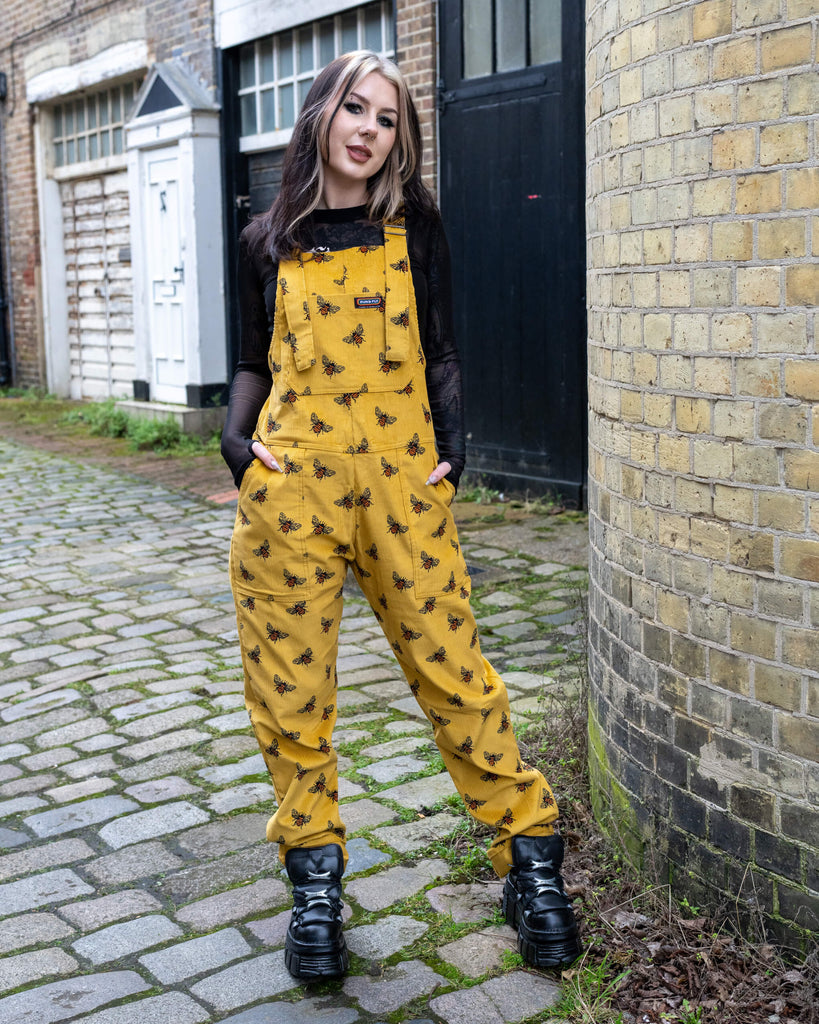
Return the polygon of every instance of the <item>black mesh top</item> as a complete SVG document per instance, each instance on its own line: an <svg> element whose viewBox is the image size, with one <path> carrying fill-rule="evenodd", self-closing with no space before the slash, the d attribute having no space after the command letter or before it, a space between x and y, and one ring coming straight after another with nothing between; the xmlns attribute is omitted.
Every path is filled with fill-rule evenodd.
<svg viewBox="0 0 819 1024"><path fill-rule="evenodd" d="M439 215L407 218L407 242L419 324L420 338L426 361L426 383L439 457L452 465L449 479L457 486L465 461L462 379L453 326L450 254ZM253 458L249 451L258 416L271 390L272 378L268 363L268 351L273 330L278 266L264 250L264 241L255 222L251 222L239 238L238 283L241 322L240 355L232 385L221 449L237 485ZM312 246L327 246L332 252L361 245L384 245L382 225L368 221L365 206L355 208L314 211L308 222Z"/></svg>

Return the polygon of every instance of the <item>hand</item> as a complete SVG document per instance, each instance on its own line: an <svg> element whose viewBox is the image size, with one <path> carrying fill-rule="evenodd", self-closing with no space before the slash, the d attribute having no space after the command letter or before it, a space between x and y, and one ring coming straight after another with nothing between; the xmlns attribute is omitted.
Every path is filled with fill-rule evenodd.
<svg viewBox="0 0 819 1024"><path fill-rule="evenodd" d="M269 469L281 472L283 471L276 460L265 446L258 441L254 441L251 447L251 451L258 460Z"/></svg>
<svg viewBox="0 0 819 1024"><path fill-rule="evenodd" d="M441 461L431 473L426 483L428 485L432 485L436 484L450 473L452 467L448 461Z"/></svg>

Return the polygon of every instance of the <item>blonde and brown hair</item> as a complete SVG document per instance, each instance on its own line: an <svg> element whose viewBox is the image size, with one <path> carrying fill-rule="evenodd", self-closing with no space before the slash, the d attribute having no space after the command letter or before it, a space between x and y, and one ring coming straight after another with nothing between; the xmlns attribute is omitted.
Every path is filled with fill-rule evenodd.
<svg viewBox="0 0 819 1024"><path fill-rule="evenodd" d="M395 143L383 166L368 182L368 215L372 221L388 221L406 210L428 212L434 209L434 203L420 176L422 145L418 114L402 73L395 63L371 51L359 50L341 55L324 68L315 79L297 119L284 159L280 192L270 209L256 221L265 239L265 248L275 260L289 257L305 247L304 221L318 206L322 196L324 172L323 166L332 122L348 95L363 78L372 73L378 73L395 86L398 94L398 112Z"/></svg>

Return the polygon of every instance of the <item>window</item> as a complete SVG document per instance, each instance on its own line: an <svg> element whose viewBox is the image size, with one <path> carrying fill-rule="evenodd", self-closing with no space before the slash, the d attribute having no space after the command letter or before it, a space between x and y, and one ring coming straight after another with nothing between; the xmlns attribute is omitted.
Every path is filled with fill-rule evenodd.
<svg viewBox="0 0 819 1024"><path fill-rule="evenodd" d="M462 0L463 62L463 78L474 78L561 60L561 0Z"/></svg>
<svg viewBox="0 0 819 1024"><path fill-rule="evenodd" d="M247 44L241 48L239 58L239 91L241 115L241 136L245 138L283 132L281 138L267 139L266 143L274 145L286 143L298 112L318 72L339 54L356 49L370 49L384 56L393 55L392 4L389 0L380 0L355 9Z"/></svg>
<svg viewBox="0 0 819 1024"><path fill-rule="evenodd" d="M106 90L82 96L54 107L52 116L54 165L60 167L122 154L124 150L123 126L126 114L135 94L135 83L129 82Z"/></svg>

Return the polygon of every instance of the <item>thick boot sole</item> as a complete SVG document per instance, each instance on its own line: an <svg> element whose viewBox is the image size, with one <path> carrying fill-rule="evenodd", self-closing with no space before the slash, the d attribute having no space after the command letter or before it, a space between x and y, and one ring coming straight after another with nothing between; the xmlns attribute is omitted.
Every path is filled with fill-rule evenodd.
<svg viewBox="0 0 819 1024"><path fill-rule="evenodd" d="M504 886L502 908L507 924L518 930L518 950L527 965L539 968L567 967L581 956L582 949L576 924L551 935L542 932L532 933L521 920L520 903L513 890Z"/></svg>
<svg viewBox="0 0 819 1024"><path fill-rule="evenodd" d="M343 936L338 944L331 947L302 946L287 935L284 958L286 968L294 978L313 979L337 977L347 972L349 965L349 954Z"/></svg>

